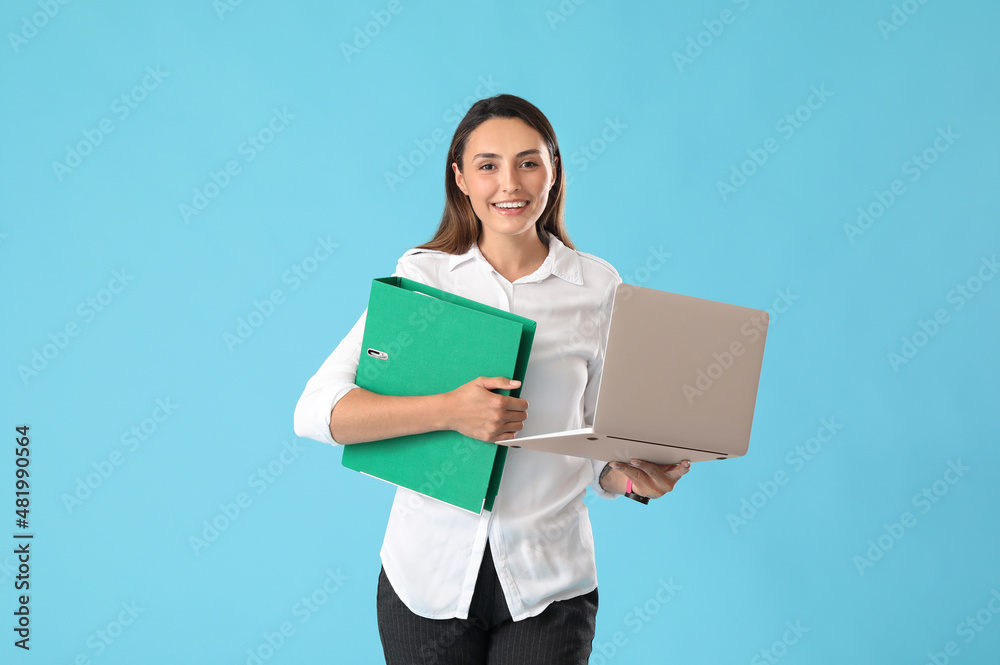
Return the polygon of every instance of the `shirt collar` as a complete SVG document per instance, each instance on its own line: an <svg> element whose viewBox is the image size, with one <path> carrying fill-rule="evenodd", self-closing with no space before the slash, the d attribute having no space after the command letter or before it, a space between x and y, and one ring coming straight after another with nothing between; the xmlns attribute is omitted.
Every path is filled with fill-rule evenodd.
<svg viewBox="0 0 1000 665"><path fill-rule="evenodd" d="M555 236L549 235L548 240L549 251L547 257L535 272L519 280L523 283L539 282L551 275L558 277L570 283L578 285L583 284L581 259L576 251L570 249ZM448 262L448 268L449 272L453 271L460 265L473 260L480 261L492 271L492 267L482 254L477 244L473 243L469 250L461 254L450 255Z"/></svg>

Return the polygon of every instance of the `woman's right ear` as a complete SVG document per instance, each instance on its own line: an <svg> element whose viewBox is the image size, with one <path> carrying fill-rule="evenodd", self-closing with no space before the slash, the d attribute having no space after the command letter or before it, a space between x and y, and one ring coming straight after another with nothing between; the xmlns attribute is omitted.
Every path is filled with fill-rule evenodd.
<svg viewBox="0 0 1000 665"><path fill-rule="evenodd" d="M465 186L464 179L463 175L456 162L452 162L452 168L455 178L456 184L462 192L468 196L468 192Z"/></svg>

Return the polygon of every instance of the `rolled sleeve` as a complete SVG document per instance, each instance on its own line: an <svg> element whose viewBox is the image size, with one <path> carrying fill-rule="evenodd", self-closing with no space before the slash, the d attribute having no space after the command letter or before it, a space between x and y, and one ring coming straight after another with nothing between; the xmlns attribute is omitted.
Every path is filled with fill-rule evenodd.
<svg viewBox="0 0 1000 665"><path fill-rule="evenodd" d="M295 435L331 444L341 445L332 436L330 430L330 422L332 410L343 396L357 387L356 379L367 311L365 310L355 325L317 371L308 381L296 405L293 418Z"/></svg>

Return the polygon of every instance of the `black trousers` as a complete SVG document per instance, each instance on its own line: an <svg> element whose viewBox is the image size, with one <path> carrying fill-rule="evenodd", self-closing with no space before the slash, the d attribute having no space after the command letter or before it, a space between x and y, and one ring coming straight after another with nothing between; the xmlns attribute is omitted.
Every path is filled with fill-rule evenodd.
<svg viewBox="0 0 1000 665"><path fill-rule="evenodd" d="M379 576L377 596L378 627L387 665L559 665L586 665L591 652L598 601L598 590L575 598L550 604L540 615L516 622L512 621L496 572L488 542L471 603L468 619L427 619L411 612L392 589L383 569Z"/></svg>

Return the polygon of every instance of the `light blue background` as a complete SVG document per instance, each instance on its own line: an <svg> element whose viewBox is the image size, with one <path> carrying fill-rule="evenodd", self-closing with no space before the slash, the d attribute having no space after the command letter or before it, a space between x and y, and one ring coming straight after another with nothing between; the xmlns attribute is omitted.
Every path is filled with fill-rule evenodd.
<svg viewBox="0 0 1000 665"><path fill-rule="evenodd" d="M695 467L673 494L644 508L631 502L589 500L598 550L601 602L593 663L928 663L932 657L966 665L995 662L1000 648L1000 592L996 430L1000 280L974 282L1000 247L997 4L986 0L899 2L894 31L892 1L782 2L708 0L629 7L608 2L400 3L392 15L386 3L243 2L223 12L209 0L158 5L14 0L3 8L0 263L3 268L3 427L31 426L32 651L13 648L13 538L0 551L2 662L245 664L252 649L272 663L381 663L373 603L379 550L393 490L339 466L340 450L294 436L291 413L303 386L363 310L371 278L391 273L402 251L429 238L440 217L445 146L430 139L437 129L448 138L474 96L510 92L532 100L554 123L569 172L567 223L577 247L610 260L631 283L767 309L785 292L792 304L772 318L749 456ZM13 444L9 438L0 474L1 533L14 534ZM845 229L897 179L906 190L852 243ZM772 137L779 148L739 188L723 197L717 186ZM240 169L200 213L185 220L181 211L232 159ZM227 345L226 337L277 289L282 300L242 344ZM53 168L105 119L114 126L71 172ZM940 308L948 318L905 364L889 362ZM178 406L137 446L122 436L154 415L158 398ZM820 430L824 418L843 426L807 462L795 452ZM244 141L268 127L278 111L285 125L251 162ZM213 519L229 526L196 554L191 543ZM936 161L914 181L906 163L929 148ZM266 641L285 621L295 630L272 652ZM119 294L104 293L116 270L133 278ZM658 271L643 271L652 249L672 254ZM52 356L37 374L21 376L36 351ZM219 517L241 492L249 501L234 520ZM385 177L410 159L421 162L391 187ZM312 264L319 238L338 245L331 257ZM342 49L367 27L375 36L353 54ZM76 505L66 502L89 477L96 487ZM797 111L804 120L790 137L780 121ZM341 578L335 593L321 592L328 569ZM932 149L939 131L955 134L943 153ZM322 598L304 623L300 598ZM744 500L758 506L744 523L735 522ZM281 473L268 485L257 470L270 464ZM294 266L315 268L304 281L291 278ZM913 498L938 483L934 503ZM87 298L104 298L103 311L90 313ZM971 301L952 290L973 280ZM142 610L128 626L122 605ZM136 106L123 118L122 94Z"/></svg>

